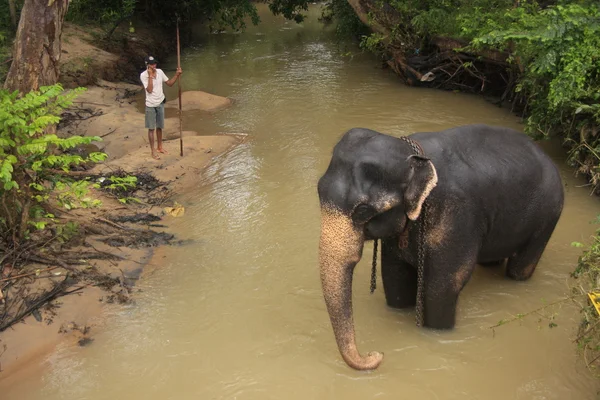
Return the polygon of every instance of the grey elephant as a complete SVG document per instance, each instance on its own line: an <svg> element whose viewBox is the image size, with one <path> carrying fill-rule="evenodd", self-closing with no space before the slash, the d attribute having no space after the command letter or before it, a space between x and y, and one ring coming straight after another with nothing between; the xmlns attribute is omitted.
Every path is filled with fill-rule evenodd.
<svg viewBox="0 0 600 400"><path fill-rule="evenodd" d="M382 239L381 270L386 302L390 307L399 308L416 306L417 324L436 329L454 328L458 296L478 263L506 263L506 276L516 280L526 280L532 275L561 215L564 199L563 187L558 169L538 145L524 134L511 129L484 125L469 125L437 132L422 132L399 138L360 128L348 130L336 145L328 168L317 184L321 210L321 232L319 248L320 273L324 297L340 353L350 367L361 370L377 369L384 356L376 351L362 356L356 348L352 306L352 283L354 267L361 258L365 241Z"/></svg>

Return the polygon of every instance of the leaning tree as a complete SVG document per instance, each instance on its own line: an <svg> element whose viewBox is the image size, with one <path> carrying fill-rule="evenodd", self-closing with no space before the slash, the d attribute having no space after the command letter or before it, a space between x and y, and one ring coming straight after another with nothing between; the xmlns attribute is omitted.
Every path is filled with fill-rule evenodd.
<svg viewBox="0 0 600 400"><path fill-rule="evenodd" d="M64 19L70 0L25 0L22 10L15 40L12 63L3 87L10 90L18 90L23 93L38 89L42 86L52 85L58 81L59 71L59 61L61 53L61 37Z"/></svg>

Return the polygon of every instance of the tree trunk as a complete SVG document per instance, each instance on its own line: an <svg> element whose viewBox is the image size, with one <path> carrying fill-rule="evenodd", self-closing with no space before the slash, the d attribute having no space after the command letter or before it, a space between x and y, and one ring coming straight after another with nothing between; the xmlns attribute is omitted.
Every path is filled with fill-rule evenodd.
<svg viewBox="0 0 600 400"><path fill-rule="evenodd" d="M26 93L32 90L36 90L40 87L54 84L58 81L59 73L59 61L61 53L61 37L64 18L68 8L69 0L25 0L15 40L15 46L13 52L13 60L5 82L4 87L9 90L18 90L22 93Z"/></svg>

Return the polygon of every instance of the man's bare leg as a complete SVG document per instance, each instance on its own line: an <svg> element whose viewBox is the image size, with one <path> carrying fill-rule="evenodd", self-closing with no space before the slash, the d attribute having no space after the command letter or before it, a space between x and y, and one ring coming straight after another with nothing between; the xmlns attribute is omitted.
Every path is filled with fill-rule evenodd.
<svg viewBox="0 0 600 400"><path fill-rule="evenodd" d="M161 153L167 154L168 152L163 148L162 143L162 129L158 128L156 129L157 135L157 151Z"/></svg>
<svg viewBox="0 0 600 400"><path fill-rule="evenodd" d="M156 153L154 149L154 131L153 129L149 129L148 132L148 137L151 149L151 153L153 158L158 160L160 158Z"/></svg>

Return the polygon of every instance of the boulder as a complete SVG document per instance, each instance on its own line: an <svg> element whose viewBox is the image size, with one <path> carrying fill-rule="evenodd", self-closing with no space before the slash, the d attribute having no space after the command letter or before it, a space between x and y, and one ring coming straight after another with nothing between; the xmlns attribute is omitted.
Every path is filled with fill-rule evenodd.
<svg viewBox="0 0 600 400"><path fill-rule="evenodd" d="M232 103L231 99L200 91L187 91L182 93L182 111L191 111L196 110L212 112L225 108L231 105ZM177 97L171 100L166 102L165 107L179 109L179 101Z"/></svg>
<svg viewBox="0 0 600 400"><path fill-rule="evenodd" d="M179 130L175 131L167 131L163 132L163 141L178 140L180 136L180 134ZM186 137L195 136L199 136L199 132L186 130L182 132L184 141Z"/></svg>

